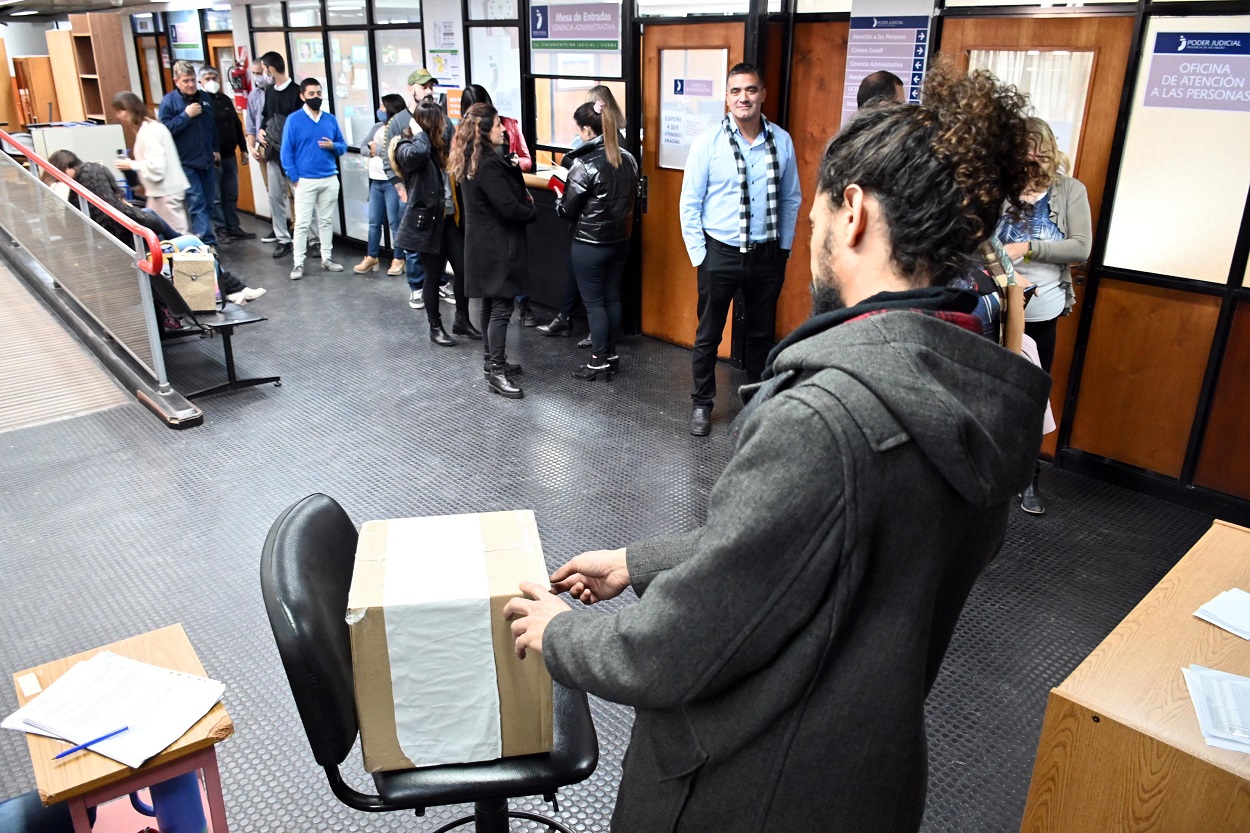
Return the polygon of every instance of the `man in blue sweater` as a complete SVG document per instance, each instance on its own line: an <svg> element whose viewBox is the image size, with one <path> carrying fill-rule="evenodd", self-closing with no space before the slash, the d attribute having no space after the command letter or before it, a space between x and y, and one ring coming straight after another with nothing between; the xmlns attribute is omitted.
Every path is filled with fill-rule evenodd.
<svg viewBox="0 0 1250 833"><path fill-rule="evenodd" d="M282 166L295 191L294 265L289 277L293 280L302 279L311 217L315 207L318 220L322 267L327 272L342 272L344 266L332 260L332 216L336 209L339 190L338 173L338 157L345 153L347 146L336 119L332 115L322 113L321 85L315 78L306 78L301 83L299 92L304 106L287 117L282 135L281 154Z"/></svg>
<svg viewBox="0 0 1250 833"><path fill-rule="evenodd" d="M187 193L187 211L192 230L206 245L216 246L217 240L211 220L210 211L216 195L215 166L220 158L217 148L215 120L209 95L198 89L195 68L190 62L181 60L174 63L173 72L176 89L162 99L158 112L159 118L172 134L184 170L190 183Z"/></svg>

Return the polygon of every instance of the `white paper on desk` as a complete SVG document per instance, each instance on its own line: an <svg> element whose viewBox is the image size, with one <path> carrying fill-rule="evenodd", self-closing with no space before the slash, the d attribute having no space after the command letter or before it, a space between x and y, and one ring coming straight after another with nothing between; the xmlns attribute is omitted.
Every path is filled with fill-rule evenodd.
<svg viewBox="0 0 1250 833"><path fill-rule="evenodd" d="M1250 752L1250 679L1193 664L1182 671L1194 705L1203 735L1209 745L1240 752Z"/></svg>
<svg viewBox="0 0 1250 833"><path fill-rule="evenodd" d="M1244 639L1250 639L1250 594L1238 588L1234 588L1223 592L1202 606L1195 612L1195 616L1218 626Z"/></svg>
<svg viewBox="0 0 1250 833"><path fill-rule="evenodd" d="M85 743L126 726L129 730L92 746L92 750L135 768L173 743L212 708L221 698L225 688L220 682L155 666L103 651L92 658L75 665L47 689L3 722L4 727L59 737L76 744Z"/></svg>
<svg viewBox="0 0 1250 833"><path fill-rule="evenodd" d="M569 174L569 169L560 166L556 166L545 172L550 174L551 177L559 179L562 182L566 182Z"/></svg>

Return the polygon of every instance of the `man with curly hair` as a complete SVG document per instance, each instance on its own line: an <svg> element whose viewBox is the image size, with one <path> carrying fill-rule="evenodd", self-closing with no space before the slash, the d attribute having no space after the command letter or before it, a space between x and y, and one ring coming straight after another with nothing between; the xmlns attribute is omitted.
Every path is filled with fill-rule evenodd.
<svg viewBox="0 0 1250 833"><path fill-rule="evenodd" d="M1020 96L983 73L966 76L942 66L932 71L921 106L889 106L862 113L830 142L821 164L812 216L813 317L778 346L735 425L735 451L710 496L705 526L690 533L577 556L551 576L553 587L589 604L614 597L631 585L641 599L604 616L576 613L543 586L522 584L528 597L507 605L518 653L540 652L555 681L635 708L636 717L613 819L613 831L840 831L902 833L919 829L925 802L927 763L924 705L970 588L1004 541L1009 505L1030 475L1050 379L1038 368L980 335L973 294L945 287L964 271L1031 167Z"/></svg>

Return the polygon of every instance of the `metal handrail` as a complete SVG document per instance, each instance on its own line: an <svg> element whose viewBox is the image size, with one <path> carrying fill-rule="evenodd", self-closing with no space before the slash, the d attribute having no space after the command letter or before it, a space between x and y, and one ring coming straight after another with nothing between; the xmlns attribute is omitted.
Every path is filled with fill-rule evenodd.
<svg viewBox="0 0 1250 833"><path fill-rule="evenodd" d="M30 161L66 185L77 194L134 235L137 240L143 240L149 250L146 259L137 253L136 268L148 274L161 276L163 269L163 254L159 238L154 231L134 221L117 210L103 199L88 189L19 142L6 131L0 128L0 140L14 148L21 148L22 154Z"/></svg>

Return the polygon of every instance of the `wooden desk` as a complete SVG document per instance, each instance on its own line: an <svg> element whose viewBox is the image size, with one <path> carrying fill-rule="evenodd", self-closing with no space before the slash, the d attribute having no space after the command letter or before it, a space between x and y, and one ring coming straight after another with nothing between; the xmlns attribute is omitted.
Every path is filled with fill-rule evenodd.
<svg viewBox="0 0 1250 833"><path fill-rule="evenodd" d="M1070 676L1050 694L1022 826L1022 833L1219 833L1250 830L1250 755L1211 747L1203 740L1194 708L1180 670L1192 663L1250 677L1250 643L1193 616L1195 609L1233 586L1250 590L1250 530L1217 520L1209 531Z"/></svg>
<svg viewBox="0 0 1250 833"><path fill-rule="evenodd" d="M46 806L68 800L78 833L90 833L86 808L192 770L204 770L214 833L227 833L214 745L233 734L233 722L219 702L180 738L137 770L90 751L70 756L61 761L53 761L54 756L72 745L66 742L32 734L26 736L41 799ZM21 681L27 674L35 674L42 691L75 664L105 650L147 663L201 676L207 676L181 625L176 624L161 629L16 673L14 679L20 705L24 705L37 694L25 695Z"/></svg>

